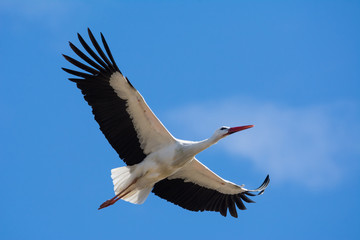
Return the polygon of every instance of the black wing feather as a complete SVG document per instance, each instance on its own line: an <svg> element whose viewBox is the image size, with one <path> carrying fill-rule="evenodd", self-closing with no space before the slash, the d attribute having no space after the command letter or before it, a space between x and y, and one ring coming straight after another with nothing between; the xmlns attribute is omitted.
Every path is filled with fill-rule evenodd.
<svg viewBox="0 0 360 240"><path fill-rule="evenodd" d="M227 199L228 195L221 195L220 208L220 214L225 217L227 216L227 210L228 206L227 203Z"/></svg>
<svg viewBox="0 0 360 240"><path fill-rule="evenodd" d="M238 217L238 215L236 209L235 204L233 200L233 196L228 196L228 197L227 201L228 200L227 204L229 209L229 211L231 215L232 216L236 218Z"/></svg>
<svg viewBox="0 0 360 240"><path fill-rule="evenodd" d="M241 200L242 199L235 196L233 196L233 200L234 200L237 206L240 210L246 210L246 206L244 204Z"/></svg>
<svg viewBox="0 0 360 240"><path fill-rule="evenodd" d="M156 195L186 209L193 211L212 211L219 212L222 216L227 216L227 208L232 216L237 218L238 216L235 205L241 210L247 210L242 200L250 203L254 202L245 195L250 192L245 192L237 194L227 194L221 193L215 190L203 187L191 182L186 182L182 179L177 178L175 179L169 179L167 178L160 181L154 185L152 192ZM267 176L262 185L256 190L264 191L270 180L268 176Z"/></svg>
<svg viewBox="0 0 360 240"><path fill-rule="evenodd" d="M71 63L81 69L88 72L89 73L95 74L95 76L98 72L98 71L78 61L68 56L63 54L64 58Z"/></svg>
<svg viewBox="0 0 360 240"><path fill-rule="evenodd" d="M248 203L256 203L254 201L249 198L244 194L243 194L240 196L242 200Z"/></svg>
<svg viewBox="0 0 360 240"><path fill-rule="evenodd" d="M87 73L77 71L65 68L62 70L81 78L69 78L70 81L75 82L83 94L85 99L92 108L95 120L99 123L101 130L111 145L127 165L133 165L141 162L146 156L140 146L139 140L132 121L126 109L127 105L126 100L119 98L110 85L109 81L112 74L119 70L112 56L109 48L102 34L101 36L108 58L104 53L92 34L88 29L89 36L92 43L97 52L96 54L78 33L79 41L86 51L94 60L87 56L73 44L69 42L71 48L86 64L80 62L68 56L64 55L65 59L77 67L87 72Z"/></svg>
<svg viewBox="0 0 360 240"><path fill-rule="evenodd" d="M96 54L84 40L80 34L78 32L78 38L81 44L88 53L92 56L95 61L99 63L102 67L109 71L111 71L110 65L109 67L97 54Z"/></svg>
<svg viewBox="0 0 360 240"><path fill-rule="evenodd" d="M115 68L115 70L120 72L121 74L121 72L116 64L116 62L115 62L109 47L108 46L108 45L102 33L100 33L103 44L106 51L112 63L112 64Z"/></svg>
<svg viewBox="0 0 360 240"><path fill-rule="evenodd" d="M94 37L91 31L89 30L91 29L88 29L88 33L91 41L93 45L101 57L105 62L108 67L112 68L113 71L116 71L114 67L110 62L104 53Z"/></svg>
<svg viewBox="0 0 360 240"><path fill-rule="evenodd" d="M69 45L72 50L81 58L86 62L98 70L98 74L101 73L105 72L107 71L98 64L88 57L74 45L70 42L69 41Z"/></svg>

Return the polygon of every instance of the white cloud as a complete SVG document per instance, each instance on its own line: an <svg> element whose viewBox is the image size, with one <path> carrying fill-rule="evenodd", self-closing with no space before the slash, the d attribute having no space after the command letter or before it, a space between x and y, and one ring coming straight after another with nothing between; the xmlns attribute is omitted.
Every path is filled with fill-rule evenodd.
<svg viewBox="0 0 360 240"><path fill-rule="evenodd" d="M225 150L232 154L240 155L249 159L260 169L271 174L273 180L278 181L296 182L315 189L338 184L347 170L346 162L343 158L343 151L358 156L360 152L356 142L359 142L359 129L356 122L360 122L354 104L344 103L298 107L292 107L271 103L264 103L246 99L231 99L214 103L202 103L173 110L167 115L170 121L191 131L207 136L221 125L236 126L250 124L255 124L255 128L232 136L218 144Z"/></svg>

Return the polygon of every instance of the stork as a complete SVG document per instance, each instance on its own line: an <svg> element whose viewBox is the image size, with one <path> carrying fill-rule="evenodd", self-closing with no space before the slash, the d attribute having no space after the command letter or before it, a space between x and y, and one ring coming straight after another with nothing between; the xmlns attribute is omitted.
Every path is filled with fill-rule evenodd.
<svg viewBox="0 0 360 240"><path fill-rule="evenodd" d="M62 55L69 62L85 72L62 68L66 72L77 77L68 79L76 83L88 104L92 107L92 112L106 138L127 166L111 169L111 176L113 181L115 196L101 204L99 209L107 207L121 199L136 204L142 204L146 199L151 191L156 195L186 209L193 211L215 211L226 217L228 209L232 217L238 217L236 206L241 210L247 209L242 200L249 203L254 202L248 197L262 194L268 185L270 180L268 175L260 187L254 190L250 190L226 180L217 175L195 158L198 153L216 143L221 139L234 133L253 127L253 125L249 125L237 127L222 127L216 130L212 136L202 141L185 141L173 137L151 110L141 95L121 72L114 60L104 36L100 33L105 53L89 29L88 33L93 49L86 43L79 33L78 38L82 46L92 59L70 42L70 47L85 63L79 61L66 55Z"/></svg>

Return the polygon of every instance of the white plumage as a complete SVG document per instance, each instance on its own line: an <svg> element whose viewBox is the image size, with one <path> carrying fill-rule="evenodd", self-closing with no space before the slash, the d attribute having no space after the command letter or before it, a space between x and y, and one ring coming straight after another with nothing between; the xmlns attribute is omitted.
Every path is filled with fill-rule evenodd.
<svg viewBox="0 0 360 240"><path fill-rule="evenodd" d="M85 99L92 108L95 119L99 124L102 132L127 166L112 169L111 176L113 180L115 196L102 204L99 209L106 207L113 204L120 199L137 204L143 203L151 191L156 195L184 208L193 211L217 211L226 217L227 209L233 217L238 217L235 205L242 210L246 209L242 201L254 202L246 196L256 196L252 192L263 193L269 182L269 175L260 187L254 190L250 190L221 178L196 159L195 155L214 144L223 138L233 133L253 127L252 125L231 128L227 127L221 127L208 139L198 142L180 140L173 137L153 113L140 94L120 71L115 62L103 35L101 36L107 57L90 31L88 30L89 36L96 52L77 34L81 44L92 59L87 56L70 42L70 46L73 50L87 65L65 55L63 56L71 63L86 72L81 72L63 68L67 72L80 78L68 78L77 84L77 87L81 89Z"/></svg>

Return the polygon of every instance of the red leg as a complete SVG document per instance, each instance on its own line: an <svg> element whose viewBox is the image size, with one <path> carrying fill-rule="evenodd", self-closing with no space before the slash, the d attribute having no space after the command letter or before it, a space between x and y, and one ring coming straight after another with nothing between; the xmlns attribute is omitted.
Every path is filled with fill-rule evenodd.
<svg viewBox="0 0 360 240"><path fill-rule="evenodd" d="M119 194L117 195L101 204L99 208L97 209L99 210L101 209L109 206L112 205L120 199L119 197L118 199Z"/></svg>
<svg viewBox="0 0 360 240"><path fill-rule="evenodd" d="M125 196L129 193L131 192L131 190L129 191L125 191L128 190L135 182L136 184L137 179L135 179L130 185L121 192L112 198L108 200L101 204L99 208L97 209L99 210L114 204L115 203L120 199Z"/></svg>

